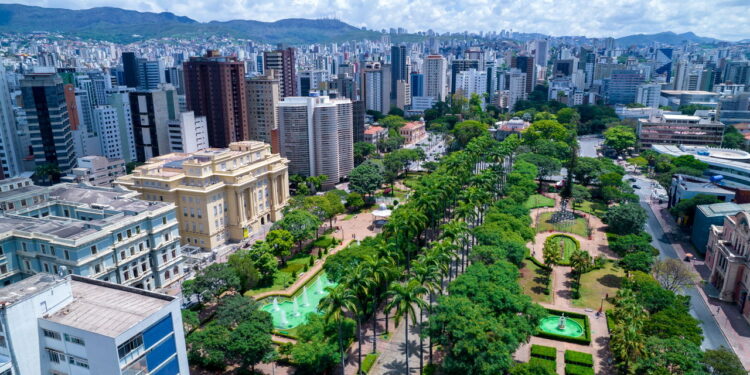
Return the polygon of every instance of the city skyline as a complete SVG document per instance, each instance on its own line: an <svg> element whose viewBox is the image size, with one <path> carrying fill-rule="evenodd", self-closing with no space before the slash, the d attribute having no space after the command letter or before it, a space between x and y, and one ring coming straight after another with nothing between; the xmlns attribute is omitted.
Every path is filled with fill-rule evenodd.
<svg viewBox="0 0 750 375"><path fill-rule="evenodd" d="M247 5L243 0L224 2L212 0L187 1L144 0L135 4L121 0L16 0L0 2L4 4L18 4L69 9L87 9L97 7L116 7L144 12L169 12L202 22L244 19L269 22L291 18L336 18L354 26L377 30L402 27L412 32L431 29L437 32L486 32L504 29L527 33L539 33L555 36L619 37L636 34L651 34L670 31L677 33L693 32L698 35L729 41L747 40L750 36L737 26L750 21L750 14L740 11L748 5L744 0L723 0L715 2L682 2L675 0L659 0L655 1L631 0L614 5L603 0L563 2L552 0L535 1L529 4L519 0L496 4L486 0L478 0L456 4L445 1L407 0L378 0L377 4L361 1L339 1L299 0L280 6L267 0L257 1ZM712 18L706 21L705 14L712 14ZM372 13L373 7L382 11Z"/></svg>

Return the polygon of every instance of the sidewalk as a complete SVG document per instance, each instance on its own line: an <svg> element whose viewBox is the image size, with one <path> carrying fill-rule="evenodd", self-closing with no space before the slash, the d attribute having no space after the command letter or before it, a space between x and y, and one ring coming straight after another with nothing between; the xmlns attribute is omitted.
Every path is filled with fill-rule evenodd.
<svg viewBox="0 0 750 375"><path fill-rule="evenodd" d="M720 329L747 370L750 367L750 326L740 314L736 305L714 299L708 298L703 288L698 285L695 288L710 308L712 313L716 319ZM680 230L671 215L668 214L665 203L661 205L651 202L648 203L665 232L679 234ZM686 253L692 253L691 245L685 242L678 236L676 236L680 239L668 238L668 240L677 253L679 259L684 259ZM705 268L704 262L700 260L695 260L691 262L694 271L701 281L705 280L704 275L700 272L699 268Z"/></svg>

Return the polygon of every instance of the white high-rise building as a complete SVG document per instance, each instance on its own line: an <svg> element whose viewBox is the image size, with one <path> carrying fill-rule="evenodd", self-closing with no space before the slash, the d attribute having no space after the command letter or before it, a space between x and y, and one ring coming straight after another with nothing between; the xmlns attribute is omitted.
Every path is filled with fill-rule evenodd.
<svg viewBox="0 0 750 375"><path fill-rule="evenodd" d="M487 73L483 71L478 71L472 68L473 69L466 70L459 73L456 78L456 92L461 92L468 100L475 94L481 97L487 92Z"/></svg>
<svg viewBox="0 0 750 375"><path fill-rule="evenodd" d="M193 111L180 113L178 120L169 120L169 134L170 152L193 153L209 147L208 138L207 122L205 116L195 116Z"/></svg>
<svg viewBox="0 0 750 375"><path fill-rule="evenodd" d="M387 112L389 108L390 98L390 93L386 97L384 91L384 85L390 87L390 83L385 80L384 73L385 69L378 63L368 63L362 73L362 90L367 110L370 110L382 112Z"/></svg>
<svg viewBox="0 0 750 375"><path fill-rule="evenodd" d="M116 111L119 135L121 146L122 159L128 162L136 160L136 149L134 137L133 121L131 113L130 94L135 89L124 86L117 86L107 90L108 102L111 107Z"/></svg>
<svg viewBox="0 0 750 375"><path fill-rule="evenodd" d="M644 104L646 107L658 108L660 99L661 91L661 85L657 83L647 83L638 85L636 99L636 103Z"/></svg>
<svg viewBox="0 0 750 375"><path fill-rule="evenodd" d="M17 137L18 131L7 83L5 68L0 63L0 178L15 176L21 173L22 167L21 152Z"/></svg>
<svg viewBox="0 0 750 375"><path fill-rule="evenodd" d="M549 57L549 41L545 39L540 40L535 40L535 62L537 66L542 67L546 67Z"/></svg>
<svg viewBox="0 0 750 375"><path fill-rule="evenodd" d="M442 55L431 55L426 57L424 64L424 77L425 81L424 85L425 89L425 96L429 96L434 98L439 101L445 101L447 96L447 61Z"/></svg>
<svg viewBox="0 0 750 375"><path fill-rule="evenodd" d="M513 111L517 101L526 99L526 73L522 72L518 69L512 68L508 74L508 108Z"/></svg>
<svg viewBox="0 0 750 375"><path fill-rule="evenodd" d="M310 97L288 97L278 104L279 125L278 134L281 155L290 161L289 168L290 174L298 174L306 176L315 176L324 175L328 177L324 184L327 188L335 185L353 169L353 110L351 101L347 99L331 99L327 96L312 96Z"/></svg>
<svg viewBox="0 0 750 375"><path fill-rule="evenodd" d="M124 159L123 149L127 147L127 141L122 139L121 140L120 125L117 112L113 106L105 105L94 107L93 116L101 146L101 155L111 159ZM83 154L87 156L92 154Z"/></svg>
<svg viewBox="0 0 750 375"><path fill-rule="evenodd" d="M51 374L101 374L116 375L139 374L170 374L189 375L179 298L75 275L58 276L45 273L39 273L0 289L0 299L4 307L0 310L0 351L0 374L26 375ZM68 273L63 269L60 274Z"/></svg>

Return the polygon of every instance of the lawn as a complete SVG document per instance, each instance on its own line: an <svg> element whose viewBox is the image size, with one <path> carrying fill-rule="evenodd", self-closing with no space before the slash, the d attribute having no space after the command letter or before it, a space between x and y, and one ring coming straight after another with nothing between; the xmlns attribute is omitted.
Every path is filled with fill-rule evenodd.
<svg viewBox="0 0 750 375"><path fill-rule="evenodd" d="M601 218L605 215L608 209L606 204L600 202L584 201L580 203L577 203L575 209Z"/></svg>
<svg viewBox="0 0 750 375"><path fill-rule="evenodd" d="M532 209L546 207L555 207L555 199L547 197L539 194L535 194L530 196L526 202L524 203L524 207L528 209Z"/></svg>
<svg viewBox="0 0 750 375"><path fill-rule="evenodd" d="M563 241L563 254L560 260L559 265L569 265L570 257L577 249L578 251L579 246L574 239L568 236L564 235L556 235L547 238L547 241L554 241L558 242Z"/></svg>
<svg viewBox="0 0 750 375"><path fill-rule="evenodd" d="M552 303L552 298L551 293L546 295L547 285L544 283L547 277L545 271L529 260L524 260L520 271L521 275L520 282L525 294L531 297L534 302Z"/></svg>
<svg viewBox="0 0 750 375"><path fill-rule="evenodd" d="M589 237L589 229L586 218L578 217L575 220L562 223L553 223L549 222L554 212L544 212L538 216L537 228L537 232L555 231L573 233L585 237Z"/></svg>
<svg viewBox="0 0 750 375"><path fill-rule="evenodd" d="M296 255L291 259L289 259L284 267L279 269L274 275L274 281L272 285L261 288L252 289L245 292L245 296L253 296L265 292L278 290L282 290L295 282L296 278L292 278L292 273L295 272L297 277L303 272L305 265L309 265L310 255L300 253Z"/></svg>
<svg viewBox="0 0 750 375"><path fill-rule="evenodd" d="M616 266L615 262L608 262L604 268L589 272L581 276L580 298L573 301L573 306L598 310L601 304L602 298L607 295L612 299L616 294L620 287L625 274L623 270ZM604 311L614 306L608 301L604 301Z"/></svg>
<svg viewBox="0 0 750 375"><path fill-rule="evenodd" d="M379 355L379 353L369 353L363 358L362 363L362 372L366 374L369 373L369 372L377 359Z"/></svg>

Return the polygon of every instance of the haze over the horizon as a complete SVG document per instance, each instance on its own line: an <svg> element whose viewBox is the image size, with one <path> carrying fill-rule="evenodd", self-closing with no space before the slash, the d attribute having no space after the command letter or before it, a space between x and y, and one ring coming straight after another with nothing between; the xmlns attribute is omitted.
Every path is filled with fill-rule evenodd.
<svg viewBox="0 0 750 375"><path fill-rule="evenodd" d="M73 9L85 9L104 6L151 12L167 11L203 22L239 19L270 21L287 18L317 18L334 16L352 25L377 29L403 27L411 32L431 29L437 32L492 31L507 29L522 32L535 32L558 36L563 35L583 35L591 37L617 37L641 33L648 34L669 31L680 33L691 31L698 35L733 41L750 37L744 26L750 23L750 0L685 1L681 0L622 0L615 2L608 0L506 0L501 2L494 0L466 0L458 2L451 0L281 0L51 0L0 0L0 3L19 3L27 5Z"/></svg>

